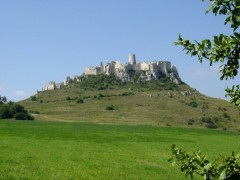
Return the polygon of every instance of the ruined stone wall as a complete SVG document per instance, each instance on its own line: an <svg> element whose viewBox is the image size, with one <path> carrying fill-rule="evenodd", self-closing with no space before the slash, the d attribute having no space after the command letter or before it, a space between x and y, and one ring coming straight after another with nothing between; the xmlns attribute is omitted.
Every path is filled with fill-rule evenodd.
<svg viewBox="0 0 240 180"><path fill-rule="evenodd" d="M139 63L138 63L136 67L137 67L136 70L137 71L149 71L150 70L149 65L149 63L143 62Z"/></svg>
<svg viewBox="0 0 240 180"><path fill-rule="evenodd" d="M42 88L43 91L49 90L53 90L56 89L56 86L54 81L51 81L48 83L49 84Z"/></svg>
<svg viewBox="0 0 240 180"><path fill-rule="evenodd" d="M90 68L86 68L85 70L85 74L88 75L97 75L101 73L101 68L99 67L92 67Z"/></svg>
<svg viewBox="0 0 240 180"><path fill-rule="evenodd" d="M101 62L99 66L91 67L85 69L84 75L93 75L104 74L109 75L113 74L120 78L123 82L126 82L131 80L131 78L135 76L134 72L135 73L139 74L139 81L147 81L153 79L159 79L162 77L169 77L174 83L179 84L182 82L180 78L176 67L175 66L171 66L171 62L167 61L161 61L145 62L145 61L138 63L136 63L135 55L134 54L130 54L128 63L124 64L123 64L119 61L112 61L109 63L104 64ZM49 84L45 86L42 90L52 90L62 86L61 82L57 87L55 83L56 82L52 81ZM64 80L63 85L67 86L72 78L68 77ZM81 79L77 79L78 82Z"/></svg>

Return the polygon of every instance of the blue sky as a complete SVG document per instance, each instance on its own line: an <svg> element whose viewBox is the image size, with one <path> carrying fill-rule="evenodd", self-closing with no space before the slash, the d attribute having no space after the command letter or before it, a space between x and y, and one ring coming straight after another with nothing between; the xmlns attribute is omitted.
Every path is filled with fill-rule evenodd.
<svg viewBox="0 0 240 180"><path fill-rule="evenodd" d="M210 68L208 62L204 62L201 66L196 58L185 55L181 47L174 46L174 42L177 41L179 32L184 37L194 40L201 40L222 33L230 34L231 30L228 26L224 26L224 17L216 17L211 14L205 15L205 11L209 5L209 1L203 2L200 0L173 0L169 1L157 0L44 0L0 0L0 94L7 96L8 99L16 101L21 100L35 94L39 90L50 81L62 82L66 76L81 75L84 71L85 67L98 65L102 61L105 63L114 60L120 60L124 63L127 62L128 54L132 53L136 54L137 61L167 60L177 67L182 80L194 88L209 96L220 98L224 98L225 91L225 87L240 83L239 77L232 81L220 81L219 78L218 64Z"/></svg>

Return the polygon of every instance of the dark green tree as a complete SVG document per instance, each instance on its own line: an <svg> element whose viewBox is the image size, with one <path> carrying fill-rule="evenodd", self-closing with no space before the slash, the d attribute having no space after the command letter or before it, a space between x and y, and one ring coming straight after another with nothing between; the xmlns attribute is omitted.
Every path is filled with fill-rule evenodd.
<svg viewBox="0 0 240 180"><path fill-rule="evenodd" d="M220 79L223 80L233 79L238 75L240 56L240 33L238 32L240 24L240 0L210 0L210 5L206 13L212 12L216 15L214 16L221 15L227 16L226 17L224 25L230 24L230 28L232 29L232 35L226 35L222 34L214 36L212 40L208 39L205 39L200 42L196 41L193 43L188 40L184 39L179 35L178 42L175 42L175 45L179 45L183 46L183 47L186 52L186 54L190 54L192 56L197 56L201 64L204 58L209 61L210 65L217 62L221 63L220 72L221 70L221 75ZM234 104L240 108L240 85L236 84L230 88L226 88L226 96L230 96L230 102Z"/></svg>
<svg viewBox="0 0 240 180"><path fill-rule="evenodd" d="M11 101L7 102L7 98L4 96L0 96L0 119L7 119L14 118L18 120L34 120L34 117L29 114L24 108L24 107L19 104L16 103Z"/></svg>
<svg viewBox="0 0 240 180"><path fill-rule="evenodd" d="M4 95L2 98L2 102L6 103L7 101L7 99Z"/></svg>

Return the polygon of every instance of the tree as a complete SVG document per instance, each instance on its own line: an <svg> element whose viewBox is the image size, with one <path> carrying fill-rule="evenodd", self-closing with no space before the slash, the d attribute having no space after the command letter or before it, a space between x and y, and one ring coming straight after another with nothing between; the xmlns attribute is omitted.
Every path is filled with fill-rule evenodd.
<svg viewBox="0 0 240 180"><path fill-rule="evenodd" d="M232 151L232 155L228 157L222 157L221 161L216 160L212 162L207 159L205 155L202 155L200 151L199 150L194 152L192 153L194 154L189 154L174 145L172 145L172 156L168 161L172 163L172 165L180 166L181 172L185 172L185 176L190 176L192 180L194 175L199 175L204 177L204 179L209 180L214 180L218 179L227 180L239 180L240 178L240 166L238 162L240 155L236 155Z"/></svg>
<svg viewBox="0 0 240 180"><path fill-rule="evenodd" d="M6 103L7 101L7 99L4 95L2 98L2 102Z"/></svg>
<svg viewBox="0 0 240 180"><path fill-rule="evenodd" d="M1 96L0 94L0 103L6 103L7 102L7 98L5 96Z"/></svg>
<svg viewBox="0 0 240 180"><path fill-rule="evenodd" d="M190 42L189 40L185 40L179 35L178 42L175 42L175 45L179 45L183 46L186 53L192 56L197 56L201 64L204 58L210 62L210 67L214 63L219 62L221 63L220 72L221 70L221 75L220 79L223 80L233 79L238 75L240 56L240 33L237 31L240 25L240 0L210 0L210 5L206 13L212 12L216 15L225 15L226 17L224 25L229 24L232 31L232 35L226 36L228 35L221 34L213 37L213 40L207 39L200 41L202 42L195 41L195 43ZM232 88L226 88L226 96L230 96L230 102L234 104L238 107L240 107L240 84L232 86Z"/></svg>
<svg viewBox="0 0 240 180"><path fill-rule="evenodd" d="M7 102L7 98L5 96L1 96L0 94L0 119L6 119L15 118L17 120L34 120L34 117L29 114L24 108L24 107L16 103L11 101Z"/></svg>

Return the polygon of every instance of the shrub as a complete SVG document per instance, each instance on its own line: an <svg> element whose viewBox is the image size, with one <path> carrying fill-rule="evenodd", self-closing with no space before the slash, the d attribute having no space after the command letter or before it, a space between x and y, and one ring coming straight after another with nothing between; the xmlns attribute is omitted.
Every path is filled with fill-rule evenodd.
<svg viewBox="0 0 240 180"><path fill-rule="evenodd" d="M214 116L215 117L202 117L201 121L205 123L206 123L206 127L211 129L215 129L219 127L218 122L219 122L219 118Z"/></svg>
<svg viewBox="0 0 240 180"><path fill-rule="evenodd" d="M79 98L77 101L77 103L82 103L80 104L84 103L84 100L81 98Z"/></svg>
<svg viewBox="0 0 240 180"><path fill-rule="evenodd" d="M188 125L193 125L195 121L194 119L189 119L188 121Z"/></svg>
<svg viewBox="0 0 240 180"><path fill-rule="evenodd" d="M66 100L71 100L71 97L67 96L69 97L66 97Z"/></svg>
<svg viewBox="0 0 240 180"><path fill-rule="evenodd" d="M38 100L37 99L36 96L31 96L31 100L34 101Z"/></svg>
<svg viewBox="0 0 240 180"><path fill-rule="evenodd" d="M17 113L19 114L15 114L15 116L14 116L16 120L34 120L34 117L26 113Z"/></svg>
<svg viewBox="0 0 240 180"><path fill-rule="evenodd" d="M5 106L3 107L1 107L0 110L0 117L1 119L5 119L12 118L13 117L13 113L10 109L9 107Z"/></svg>
<svg viewBox="0 0 240 180"><path fill-rule="evenodd" d="M214 123L210 122L211 123L207 123L206 126L206 127L210 129L214 129L218 128L218 125Z"/></svg>
<svg viewBox="0 0 240 180"><path fill-rule="evenodd" d="M225 112L223 113L223 117L229 120L230 120L230 116Z"/></svg>
<svg viewBox="0 0 240 180"><path fill-rule="evenodd" d="M218 111L227 111L227 109L222 107L218 107Z"/></svg>
<svg viewBox="0 0 240 180"><path fill-rule="evenodd" d="M113 105L110 105L105 108L107 110L114 110L115 109Z"/></svg>
<svg viewBox="0 0 240 180"><path fill-rule="evenodd" d="M134 95L134 93L130 92L124 92L119 96L127 96Z"/></svg>
<svg viewBox="0 0 240 180"><path fill-rule="evenodd" d="M198 105L196 101L190 101L192 102L188 103L188 106L190 106L194 108L197 108Z"/></svg>
<svg viewBox="0 0 240 180"><path fill-rule="evenodd" d="M98 97L101 97L99 98L104 97L106 96L101 93L100 92Z"/></svg>

